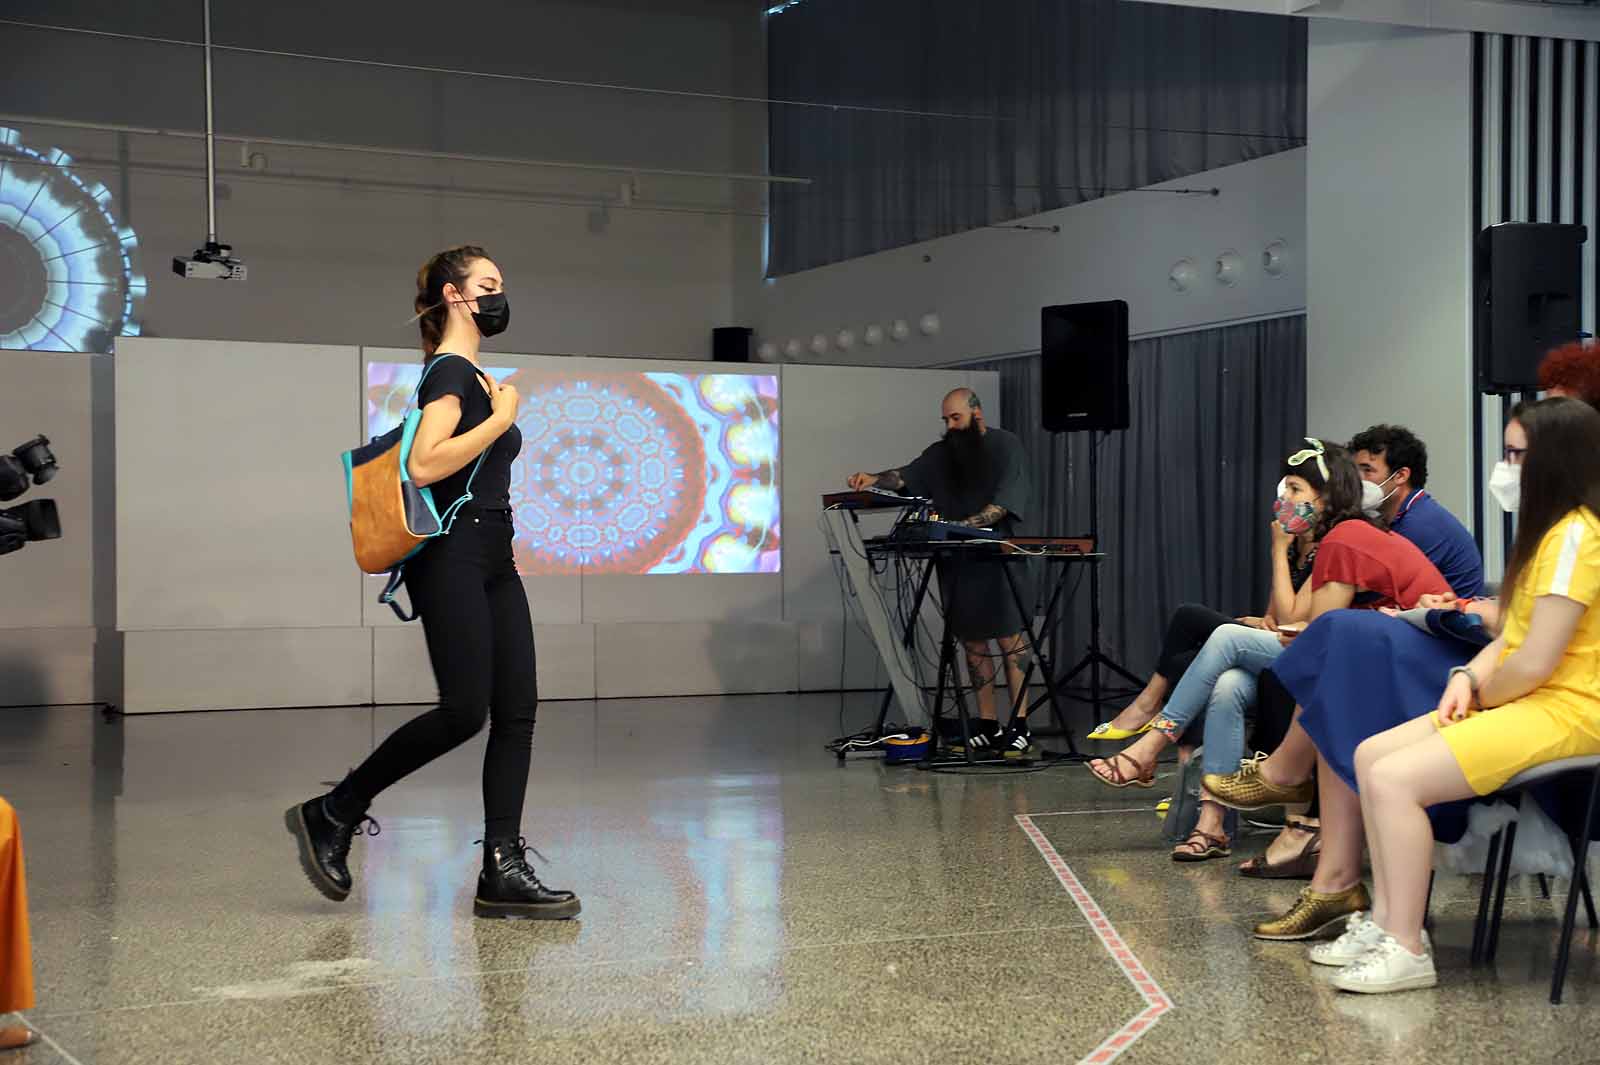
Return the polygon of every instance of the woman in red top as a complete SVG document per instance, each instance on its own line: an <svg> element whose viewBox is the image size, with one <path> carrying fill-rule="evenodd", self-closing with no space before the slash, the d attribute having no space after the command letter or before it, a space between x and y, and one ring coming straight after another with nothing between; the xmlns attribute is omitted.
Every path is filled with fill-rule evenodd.
<svg viewBox="0 0 1600 1065"><path fill-rule="evenodd" d="M1329 610L1353 606L1370 609L1398 606L1404 610L1416 605L1421 595L1451 595L1450 587L1433 563L1408 539L1379 526L1374 519L1343 522L1321 542L1311 578L1313 589L1312 619Z"/></svg>
<svg viewBox="0 0 1600 1065"><path fill-rule="evenodd" d="M1302 719L1307 705L1319 708L1319 725L1330 726L1322 706L1349 707L1353 700L1344 689L1359 684L1365 690L1388 675L1409 676L1411 659L1386 653L1395 638L1419 632L1406 622L1377 613L1376 607L1414 608L1424 596L1444 596L1449 586L1442 575L1411 541L1367 521L1344 521L1323 540L1312 576L1311 624L1274 664L1274 673L1297 698L1295 721L1281 745L1271 755L1246 761L1238 772L1225 776L1206 775L1205 791L1225 806L1241 810L1309 802L1320 795L1322 833L1314 881L1287 914L1256 926L1257 938L1280 940L1308 938L1368 904L1358 882L1363 838L1359 800L1339 772L1320 767L1319 749ZM1377 628L1375 650L1363 659L1359 678L1341 665L1356 633ZM1313 697L1303 680L1328 696ZM1356 888L1347 884L1352 866L1356 871Z"/></svg>

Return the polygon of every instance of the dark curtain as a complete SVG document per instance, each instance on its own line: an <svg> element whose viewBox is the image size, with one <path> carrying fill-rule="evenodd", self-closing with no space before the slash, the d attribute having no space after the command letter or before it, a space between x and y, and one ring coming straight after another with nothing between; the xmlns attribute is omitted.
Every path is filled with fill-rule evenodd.
<svg viewBox="0 0 1600 1065"><path fill-rule="evenodd" d="M1261 614L1269 582L1270 510L1281 460L1297 448L1306 433L1306 332L1304 315L1139 341L1129 349L1130 429L1098 435L1100 548L1111 556L1101 566L1102 650L1142 678L1153 668L1164 624L1175 607L1193 601L1233 614ZM1089 433L1049 434L1042 429L1039 355L969 365L1000 372L1002 425L1020 435L1033 466L1037 502L1028 529L1039 534L1078 535L1089 530ZM1080 658L1088 641L1089 581L1084 576L1056 633L1060 667Z"/></svg>
<svg viewBox="0 0 1600 1065"><path fill-rule="evenodd" d="M808 0L767 18L769 89L774 101L851 105L864 111L776 102L769 107L770 166L774 172L811 177L813 185L772 187L768 274L776 276L1154 184L1300 146L1306 135L1306 20L1112 0Z"/></svg>

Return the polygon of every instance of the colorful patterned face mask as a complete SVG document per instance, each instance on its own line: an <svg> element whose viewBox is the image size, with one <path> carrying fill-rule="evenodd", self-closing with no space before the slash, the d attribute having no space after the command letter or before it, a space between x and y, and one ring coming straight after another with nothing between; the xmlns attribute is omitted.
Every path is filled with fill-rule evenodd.
<svg viewBox="0 0 1600 1065"><path fill-rule="evenodd" d="M1300 535L1312 529L1316 522L1316 512L1314 504L1308 501L1294 502L1280 495L1273 503L1273 516L1283 530L1290 535Z"/></svg>

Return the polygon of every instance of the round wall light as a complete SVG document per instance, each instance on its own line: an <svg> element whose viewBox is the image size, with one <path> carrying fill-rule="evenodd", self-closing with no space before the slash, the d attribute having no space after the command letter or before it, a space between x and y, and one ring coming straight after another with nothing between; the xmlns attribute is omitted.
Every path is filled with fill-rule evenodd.
<svg viewBox="0 0 1600 1065"><path fill-rule="evenodd" d="M1198 271L1192 259L1184 258L1173 264L1169 272L1169 281L1173 289L1178 292L1188 291L1193 285L1198 275Z"/></svg>
<svg viewBox="0 0 1600 1065"><path fill-rule="evenodd" d="M1239 282L1243 273L1243 261L1236 251L1230 250L1220 254L1215 261L1215 277L1218 283L1227 287L1233 287Z"/></svg>
<svg viewBox="0 0 1600 1065"><path fill-rule="evenodd" d="M1284 240L1278 239L1267 244L1262 253L1262 268L1264 273L1271 277L1282 277L1287 267L1287 245Z"/></svg>

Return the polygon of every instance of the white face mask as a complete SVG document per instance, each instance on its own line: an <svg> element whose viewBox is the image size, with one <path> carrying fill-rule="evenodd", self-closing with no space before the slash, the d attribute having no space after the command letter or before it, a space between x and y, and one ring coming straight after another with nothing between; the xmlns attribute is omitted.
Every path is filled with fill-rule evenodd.
<svg viewBox="0 0 1600 1065"><path fill-rule="evenodd" d="M1488 483L1489 491L1504 511L1515 513L1518 509L1520 500L1520 482L1521 466L1511 464L1502 460L1497 463Z"/></svg>
<svg viewBox="0 0 1600 1065"><path fill-rule="evenodd" d="M1381 507L1398 491L1398 487L1392 488L1383 493L1383 487L1395 478L1397 472L1392 472L1389 477L1378 483L1363 482L1363 510L1369 517L1376 518L1381 512Z"/></svg>
<svg viewBox="0 0 1600 1065"><path fill-rule="evenodd" d="M1369 481L1363 480L1362 485L1362 508L1367 517L1376 519L1381 513L1381 506L1387 499L1389 495L1384 494L1380 485Z"/></svg>

